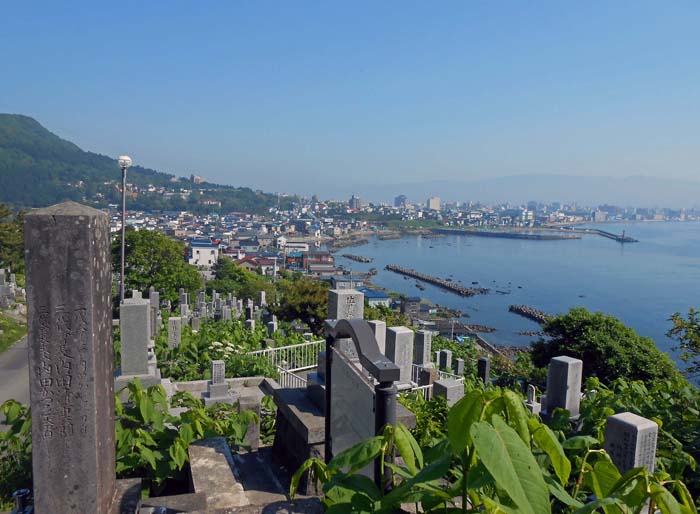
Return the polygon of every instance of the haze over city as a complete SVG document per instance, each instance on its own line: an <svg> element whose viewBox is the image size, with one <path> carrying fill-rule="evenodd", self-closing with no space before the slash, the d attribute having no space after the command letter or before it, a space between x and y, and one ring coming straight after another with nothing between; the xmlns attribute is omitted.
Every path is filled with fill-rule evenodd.
<svg viewBox="0 0 700 514"><path fill-rule="evenodd" d="M344 198L355 192L370 200L390 200L394 194L430 190L446 199L527 201L520 180L500 180L488 187L494 178L527 175L582 176L573 180L557 178L558 187L541 188L552 180L539 178L540 200L603 201L652 205L655 194L663 201L685 206L700 190L697 180L700 74L696 60L700 45L695 34L700 18L700 6L695 2L539 3L442 2L436 5L400 2L336 4L295 3L117 4L95 9L87 1L61 5L13 4L4 6L4 17L11 21L0 34L0 54L11 77L0 85L0 111L31 115L57 134L89 150L115 156L128 150L138 164L178 175L200 174L211 181L266 190ZM606 192L599 188L610 176L617 181Z"/></svg>

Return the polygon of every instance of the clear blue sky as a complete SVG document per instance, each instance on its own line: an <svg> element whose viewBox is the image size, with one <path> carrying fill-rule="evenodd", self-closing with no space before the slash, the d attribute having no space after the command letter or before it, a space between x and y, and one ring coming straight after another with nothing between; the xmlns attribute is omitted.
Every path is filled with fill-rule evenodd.
<svg viewBox="0 0 700 514"><path fill-rule="evenodd" d="M700 1L666 2L614 1L559 2L299 2L233 1L211 2L4 2L0 35L0 111L29 114L53 131L87 149L115 156L128 151L139 164L178 174L199 173L212 180L270 190L327 191L335 185L345 194L356 184L410 182L432 179L470 179L532 173L697 178L700 153Z"/></svg>

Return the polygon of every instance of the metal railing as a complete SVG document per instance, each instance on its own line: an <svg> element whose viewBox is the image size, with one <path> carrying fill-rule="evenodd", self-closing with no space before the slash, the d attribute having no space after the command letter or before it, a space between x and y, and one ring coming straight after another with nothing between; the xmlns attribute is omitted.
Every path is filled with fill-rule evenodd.
<svg viewBox="0 0 700 514"><path fill-rule="evenodd" d="M437 369L438 379L451 379L455 380L459 382L464 382L464 377L459 375L444 371ZM411 374L411 381L415 383L419 383L420 370L424 367L417 364L413 364Z"/></svg>
<svg viewBox="0 0 700 514"><path fill-rule="evenodd" d="M300 371L315 368L318 364L318 352L325 350L325 341L321 340L299 344L248 352L247 355L265 358L271 365L279 367L288 371Z"/></svg>
<svg viewBox="0 0 700 514"><path fill-rule="evenodd" d="M429 400L432 398L433 390L433 384L428 384L430 385L416 386L407 392L414 393L418 393L422 394L422 395L425 400Z"/></svg>
<svg viewBox="0 0 700 514"><path fill-rule="evenodd" d="M279 377L278 381L279 385L283 388L306 388L307 384L306 378L300 376L290 371L279 366L276 367L279 373Z"/></svg>

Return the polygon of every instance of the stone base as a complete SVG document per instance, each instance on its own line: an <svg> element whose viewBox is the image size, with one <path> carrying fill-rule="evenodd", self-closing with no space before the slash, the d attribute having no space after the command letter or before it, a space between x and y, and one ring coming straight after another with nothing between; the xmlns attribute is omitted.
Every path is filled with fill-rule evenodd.
<svg viewBox="0 0 700 514"><path fill-rule="evenodd" d="M222 403L230 405L236 404L237 398L230 394L222 396L214 397L209 397L208 393L204 393L203 396L205 407L210 407L218 403Z"/></svg>
<svg viewBox="0 0 700 514"><path fill-rule="evenodd" d="M134 479L121 479L116 481L116 488L109 514L132 514L137 511L142 489L141 479L136 478Z"/></svg>

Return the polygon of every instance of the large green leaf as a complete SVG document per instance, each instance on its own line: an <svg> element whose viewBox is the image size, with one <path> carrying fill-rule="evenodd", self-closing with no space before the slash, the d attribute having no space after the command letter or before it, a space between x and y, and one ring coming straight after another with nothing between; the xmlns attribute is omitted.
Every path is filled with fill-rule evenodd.
<svg viewBox="0 0 700 514"><path fill-rule="evenodd" d="M448 414L448 435L454 454L460 454L471 442L470 426L479 419L483 406L482 399L483 395L482 391L476 389L471 391L455 404L450 410Z"/></svg>
<svg viewBox="0 0 700 514"><path fill-rule="evenodd" d="M552 464L561 485L566 486L570 476L571 468L571 464L569 460L566 456L564 450L559 441L554 433L549 427L533 418L528 419L528 425L536 445L547 454Z"/></svg>
<svg viewBox="0 0 700 514"><path fill-rule="evenodd" d="M673 495L664 487L661 484L651 483L650 488L652 499L656 504L663 514L682 514L680 505Z"/></svg>
<svg viewBox="0 0 700 514"><path fill-rule="evenodd" d="M530 445L530 432L528 428L528 415L521 398L513 391L509 390L504 390L503 396L509 423L516 431L525 444L529 447Z"/></svg>
<svg viewBox="0 0 700 514"><path fill-rule="evenodd" d="M417 444L412 444L410 439L414 439L413 437L403 424L398 424L394 430L394 443L407 468L411 474L416 474L418 470L416 466L416 454L413 448L417 448ZM420 459L422 462L422 453ZM420 452L419 447L417 452Z"/></svg>
<svg viewBox="0 0 700 514"><path fill-rule="evenodd" d="M493 416L493 426L485 422L477 422L472 425L471 434L474 446L478 457L493 477L499 487L504 490L522 513L527 514L546 514L551 512L548 487L545 482L540 468L530 450L520 438L516 431L510 427L498 416Z"/></svg>
<svg viewBox="0 0 700 514"><path fill-rule="evenodd" d="M367 440L361 442L340 453L331 460L328 465L328 470L335 470L348 469L347 473L351 474L363 468L380 455L383 442L383 437L376 436Z"/></svg>

